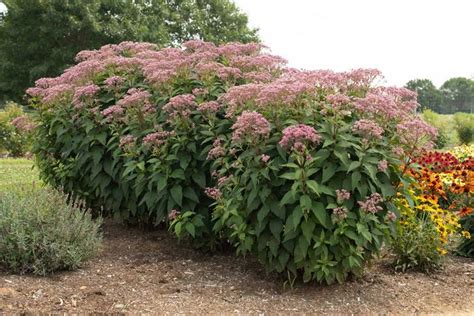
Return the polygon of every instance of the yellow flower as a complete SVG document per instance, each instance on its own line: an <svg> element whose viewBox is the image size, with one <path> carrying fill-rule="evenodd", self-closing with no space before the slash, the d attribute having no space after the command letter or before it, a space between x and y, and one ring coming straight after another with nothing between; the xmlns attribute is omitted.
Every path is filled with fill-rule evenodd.
<svg viewBox="0 0 474 316"><path fill-rule="evenodd" d="M462 231L461 234L464 238L469 239L471 239L471 234L467 231Z"/></svg>

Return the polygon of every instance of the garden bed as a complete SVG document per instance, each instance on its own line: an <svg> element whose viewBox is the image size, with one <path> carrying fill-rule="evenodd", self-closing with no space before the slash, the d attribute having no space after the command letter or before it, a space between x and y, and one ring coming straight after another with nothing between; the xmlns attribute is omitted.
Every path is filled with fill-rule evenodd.
<svg viewBox="0 0 474 316"><path fill-rule="evenodd" d="M265 312L298 313L365 313L369 312L384 313L468 313L474 309L474 302L468 298L474 296L474 260L457 257L449 257L442 271L428 275L420 273L395 274L388 266L389 258L383 258L370 267L362 279L352 280L342 285L321 286L296 284L294 289L283 289L283 280L274 275L266 275L260 266L250 258L236 258L232 252L210 256L181 245L165 231L145 232L111 223L107 223L104 228L104 248L100 256L82 269L74 272L62 272L50 277L19 276L0 271L0 313L21 312L102 312L115 313L120 312L167 313L260 313Z"/></svg>

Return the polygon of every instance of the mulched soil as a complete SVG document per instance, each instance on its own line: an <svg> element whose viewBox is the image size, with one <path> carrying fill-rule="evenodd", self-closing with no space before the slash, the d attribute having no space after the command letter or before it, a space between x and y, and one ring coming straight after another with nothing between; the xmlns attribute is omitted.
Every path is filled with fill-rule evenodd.
<svg viewBox="0 0 474 316"><path fill-rule="evenodd" d="M104 229L104 249L98 258L90 262L82 269L72 272L62 272L50 277L17 276L0 271L0 313L23 312L30 313L53 312L152 313L256 313L342 313L346 314L389 313L399 314L414 313L435 313L468 314L474 312L474 260L449 256L443 270L430 275L419 273L396 274L387 266L388 259L381 259L369 267L363 278L351 281L344 284L327 286L298 284L292 289L284 288L282 279L266 273L252 258L236 258L231 252L209 256L178 243L164 231L146 232L107 222Z"/></svg>

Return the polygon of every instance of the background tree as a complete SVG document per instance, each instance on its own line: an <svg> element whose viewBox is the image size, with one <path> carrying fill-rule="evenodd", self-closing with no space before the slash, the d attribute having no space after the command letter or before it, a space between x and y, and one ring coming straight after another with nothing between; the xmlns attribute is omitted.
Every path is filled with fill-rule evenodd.
<svg viewBox="0 0 474 316"><path fill-rule="evenodd" d="M474 109L474 80L469 79L460 77L452 78L448 80L441 86L440 91L442 92L444 99L445 106L451 109L451 113L458 112L464 112L473 113Z"/></svg>
<svg viewBox="0 0 474 316"><path fill-rule="evenodd" d="M413 91L417 91L417 102L421 105L422 109L430 109L438 113L447 113L447 109L443 108L443 97L441 93L432 82L431 80L427 79L416 79L408 82L405 87Z"/></svg>
<svg viewBox="0 0 474 316"><path fill-rule="evenodd" d="M232 41L249 42L258 40L257 31L248 27L248 18L229 0L54 0L0 0L7 8L7 12L0 13L0 103L10 100L20 101L26 88L31 87L37 78L56 76L71 64L76 53L84 49L95 49L105 44L116 43L126 40L152 42L162 46L175 45L189 39L201 39L218 43Z"/></svg>

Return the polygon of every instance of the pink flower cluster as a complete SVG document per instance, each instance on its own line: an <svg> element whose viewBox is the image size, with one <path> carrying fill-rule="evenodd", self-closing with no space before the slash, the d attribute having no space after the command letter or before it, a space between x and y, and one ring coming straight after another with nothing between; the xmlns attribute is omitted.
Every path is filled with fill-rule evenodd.
<svg viewBox="0 0 474 316"><path fill-rule="evenodd" d="M150 103L149 98L150 100L151 94L147 91L143 90L143 89L132 88L127 91L127 93L122 99L117 102L117 105L121 106L125 108L142 105L146 105Z"/></svg>
<svg viewBox="0 0 474 316"><path fill-rule="evenodd" d="M260 158L263 163L267 163L270 159L272 157L268 156L270 155L262 154Z"/></svg>
<svg viewBox="0 0 474 316"><path fill-rule="evenodd" d="M210 188L206 188L204 192L205 192L206 195L215 200L218 200L222 195L221 191L219 189L214 187Z"/></svg>
<svg viewBox="0 0 474 316"><path fill-rule="evenodd" d="M397 217L395 213L391 211L388 211L387 214L387 220L393 222L397 219Z"/></svg>
<svg viewBox="0 0 474 316"><path fill-rule="evenodd" d="M348 213L348 209L345 207L337 207L333 209L333 213L338 220L341 220L347 218Z"/></svg>
<svg viewBox="0 0 474 316"><path fill-rule="evenodd" d="M264 46L254 43L247 44L231 43L219 46L201 41L194 40L182 44L185 49L179 48L167 48L159 50L158 46L150 43L123 42L116 45L106 45L97 50L82 51L76 55L77 64L67 69L61 76L54 78L43 78L37 81L34 88L27 89L27 93L32 96L41 98L43 103L49 103L68 92L74 93L74 88L85 84L97 78L97 74L102 73L107 70L112 72L111 76L102 82L109 89L114 90L126 81L122 73L144 75L147 83L160 88L178 76L201 79L214 75L224 81L243 77L251 81L255 78L260 82L263 77L267 81L280 71L283 65L283 60L279 57L260 53Z"/></svg>
<svg viewBox="0 0 474 316"><path fill-rule="evenodd" d="M336 194L337 200L340 204L341 203L346 200L349 200L351 196L351 193L348 191L344 189L339 189L341 190L336 190Z"/></svg>
<svg viewBox="0 0 474 316"><path fill-rule="evenodd" d="M368 140L373 139L381 139L384 131L377 123L371 120L363 119L357 121L353 124L352 131L357 134L361 135L363 137Z"/></svg>
<svg viewBox="0 0 474 316"><path fill-rule="evenodd" d="M118 118L122 117L125 111L124 108L118 105L113 105L101 111L101 114L109 120L115 120Z"/></svg>
<svg viewBox="0 0 474 316"><path fill-rule="evenodd" d="M418 105L416 101L416 94L413 92L405 88L387 87L377 87L369 91L364 98L358 98L354 103L355 108L359 111L362 116L371 119L376 119L380 122L388 122L391 120L400 121L413 115Z"/></svg>
<svg viewBox="0 0 474 316"><path fill-rule="evenodd" d="M11 121L11 123L14 127L20 131L27 132L29 132L36 128L36 124L33 123L27 115L22 115L15 118Z"/></svg>
<svg viewBox="0 0 474 316"><path fill-rule="evenodd" d="M197 107L195 100L195 96L191 94L182 94L184 95L179 95L171 98L167 104L163 106L163 110L169 114L170 118L178 117L179 115L183 117L188 117L192 111Z"/></svg>
<svg viewBox="0 0 474 316"><path fill-rule="evenodd" d="M379 204L383 202L383 199L381 195L377 193L373 193L363 201L358 201L357 203L359 204L360 208L366 212L375 214L383 209Z"/></svg>
<svg viewBox="0 0 474 316"><path fill-rule="evenodd" d="M116 88L125 82L125 78L121 76L112 76L104 80L104 84L109 88L115 89Z"/></svg>
<svg viewBox="0 0 474 316"><path fill-rule="evenodd" d="M135 143L136 142L136 138L133 136L131 135L127 135L122 137L121 136L119 146L122 150L126 151L130 149Z"/></svg>
<svg viewBox="0 0 474 316"><path fill-rule="evenodd" d="M283 130L283 135L279 143L280 146L285 149L290 149L301 153L305 150L308 145L313 146L318 145L321 141L321 137L316 131L313 127L303 124L300 124L288 127Z"/></svg>
<svg viewBox="0 0 474 316"><path fill-rule="evenodd" d="M91 84L84 86L76 87L75 90L72 103L73 103L76 109L81 108L83 107L84 103L83 104L84 99L90 99L96 94L100 91L100 89L97 85L93 84Z"/></svg>
<svg viewBox="0 0 474 316"><path fill-rule="evenodd" d="M379 162L377 166L378 171L383 172L385 172L388 167L388 163L387 160L383 160L379 161Z"/></svg>
<svg viewBox="0 0 474 316"><path fill-rule="evenodd" d="M217 138L213 143L213 145L209 152L208 151L207 160L213 160L217 158L221 157L225 155L225 150L222 146L222 140L219 138Z"/></svg>
<svg viewBox="0 0 474 316"><path fill-rule="evenodd" d="M421 119L420 118L416 118L411 120L408 120L397 125L397 132L400 137L401 143L410 147L415 148L424 146L428 147L432 145L432 142L436 139L437 135L437 129L431 126Z"/></svg>
<svg viewBox="0 0 474 316"><path fill-rule="evenodd" d="M175 209L173 209L173 211L172 209L168 215L168 220L172 221L176 219L180 214L180 211L179 211Z"/></svg>
<svg viewBox="0 0 474 316"><path fill-rule="evenodd" d="M214 113L219 111L219 110L222 106L219 102L215 101L209 101L207 102L201 103L198 108L201 112L210 113Z"/></svg>
<svg viewBox="0 0 474 316"><path fill-rule="evenodd" d="M252 140L264 139L268 137L271 129L270 124L260 113L253 111L244 111L237 119L232 128L233 131L232 136L232 143L238 143L246 140L249 138L254 139Z"/></svg>
<svg viewBox="0 0 474 316"><path fill-rule="evenodd" d="M165 143L167 138L171 136L174 136L175 134L174 132L162 131L157 131L159 132L154 132L147 135L143 138L143 144L155 147L158 147Z"/></svg>

